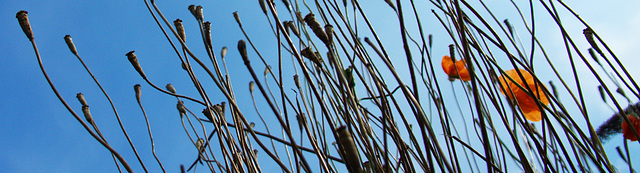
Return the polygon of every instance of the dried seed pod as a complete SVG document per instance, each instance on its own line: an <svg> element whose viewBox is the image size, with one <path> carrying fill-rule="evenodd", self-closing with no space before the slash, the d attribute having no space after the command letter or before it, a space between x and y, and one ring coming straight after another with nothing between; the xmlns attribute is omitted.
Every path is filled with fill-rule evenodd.
<svg viewBox="0 0 640 173"><path fill-rule="evenodd" d="M623 89L621 88L617 88L616 91L618 93L624 97L628 99L628 98Z"/></svg>
<svg viewBox="0 0 640 173"><path fill-rule="evenodd" d="M271 70L271 66L267 65L265 68L264 72L264 76L267 76L267 73L268 75Z"/></svg>
<svg viewBox="0 0 640 173"><path fill-rule="evenodd" d="M310 13L305 16L304 20L307 24L312 30L317 37L326 45L330 45L329 42L328 38L326 34L321 26L316 19L314 14L312 13Z"/></svg>
<svg viewBox="0 0 640 173"><path fill-rule="evenodd" d="M246 42L244 40L240 40L238 43L238 46L237 46L241 56L245 64L249 64L250 62L248 58L247 52L246 49Z"/></svg>
<svg viewBox="0 0 640 173"><path fill-rule="evenodd" d="M126 55L131 64L132 64L137 72L141 75L143 79L146 79L146 76L141 67L137 59L137 57L134 52L136 51L131 51L126 54Z"/></svg>
<svg viewBox="0 0 640 173"><path fill-rule="evenodd" d="M266 5L265 0L259 0L259 3L262 10L265 15L267 15L267 9Z"/></svg>
<svg viewBox="0 0 640 173"><path fill-rule="evenodd" d="M28 12L24 10L22 10L16 13L16 17L23 31L28 38L29 40L33 40L34 38L33 32L32 32L30 24L28 17Z"/></svg>
<svg viewBox="0 0 640 173"><path fill-rule="evenodd" d="M292 7L291 6L288 0L282 0L283 3L289 12L290 12Z"/></svg>
<svg viewBox="0 0 640 173"><path fill-rule="evenodd" d="M187 65L187 64L183 62L182 64L181 62L181 68L184 70L188 70Z"/></svg>
<svg viewBox="0 0 640 173"><path fill-rule="evenodd" d="M180 38L184 41L186 41L186 35L183 24L182 25L182 21L181 19L177 19L175 20L174 21L174 27L175 27L178 34Z"/></svg>
<svg viewBox="0 0 640 173"><path fill-rule="evenodd" d="M329 24L326 24L324 28L325 30L326 36L327 34L328 44L332 44L333 42L333 37L334 33L333 26Z"/></svg>
<svg viewBox="0 0 640 173"><path fill-rule="evenodd" d="M588 51L588 52L594 61L596 61L596 63L600 64L599 59L598 60L597 56L594 51L593 48L589 48Z"/></svg>
<svg viewBox="0 0 640 173"><path fill-rule="evenodd" d="M196 5L192 5L194 4L188 6L188 8L189 12L190 11L193 16L197 16L196 15L195 9L196 11Z"/></svg>
<svg viewBox="0 0 640 173"><path fill-rule="evenodd" d="M136 84L135 86L134 84L135 95L136 93L136 98L139 102L141 98L141 88L140 84Z"/></svg>
<svg viewBox="0 0 640 173"><path fill-rule="evenodd" d="M287 27L292 33L298 37L300 37L300 34L297 27L295 27L295 24L294 26L293 21L288 21L290 22L285 23L285 27Z"/></svg>
<svg viewBox="0 0 640 173"><path fill-rule="evenodd" d="M600 94L601 98L603 101L604 102L606 103L606 101L607 103L604 89L601 84L600 86L599 84L598 89L598 90Z"/></svg>
<svg viewBox="0 0 640 173"><path fill-rule="evenodd" d="M228 50L226 46L224 46L223 48L222 46L221 53L221 57L224 58L225 58L226 55Z"/></svg>
<svg viewBox="0 0 640 173"><path fill-rule="evenodd" d="M197 7L196 5L195 12L194 16L197 18L195 19L202 21L203 19L203 7L199 5Z"/></svg>
<svg viewBox="0 0 640 173"><path fill-rule="evenodd" d="M428 37L428 42L430 49L432 47L432 43L433 39L432 36L433 38L432 34L429 34Z"/></svg>
<svg viewBox="0 0 640 173"><path fill-rule="evenodd" d="M77 93L76 98L77 96L77 98L81 104L83 106L88 105L82 93Z"/></svg>
<svg viewBox="0 0 640 173"><path fill-rule="evenodd" d="M213 107L207 107L209 108L205 108L202 112L205 116L210 122L214 122L213 120L212 111L214 110Z"/></svg>
<svg viewBox="0 0 640 173"><path fill-rule="evenodd" d="M82 111L84 115L87 122L91 124L94 124L94 121L90 112L89 107L88 105L83 105L82 107Z"/></svg>
<svg viewBox="0 0 640 173"><path fill-rule="evenodd" d="M295 12L297 20L299 21L297 22L304 23L304 17L302 17L302 13L300 12Z"/></svg>
<svg viewBox="0 0 640 173"><path fill-rule="evenodd" d="M553 95L557 98L559 98L559 94L556 87L552 81L549 81L549 84L552 90Z"/></svg>
<svg viewBox="0 0 640 173"><path fill-rule="evenodd" d="M199 153L199 157L201 157L202 159L203 155L203 151L205 150L205 140L203 138L199 138L196 143L195 146L197 149Z"/></svg>
<svg viewBox="0 0 640 173"><path fill-rule="evenodd" d="M297 74L293 76L296 87L300 89L301 87L299 79L299 77Z"/></svg>
<svg viewBox="0 0 640 173"><path fill-rule="evenodd" d="M181 117L186 114L186 110L182 101L178 101L177 106L177 108Z"/></svg>
<svg viewBox="0 0 640 173"><path fill-rule="evenodd" d="M450 43L449 48L450 54L449 54L451 58L452 61L455 62L456 62L455 53L455 45L451 44Z"/></svg>
<svg viewBox="0 0 640 173"><path fill-rule="evenodd" d="M593 36L594 32L591 28L586 28L583 31L583 35L584 33L585 37L592 48L596 50L595 51L599 53L599 54L604 56L602 51L596 43Z"/></svg>
<svg viewBox="0 0 640 173"><path fill-rule="evenodd" d="M291 33L289 26L288 28L288 23L291 21L283 21L282 24L286 32L284 32L288 35L292 34Z"/></svg>
<svg viewBox="0 0 640 173"><path fill-rule="evenodd" d="M226 102L221 102L220 105L220 111L223 116L225 114L226 106Z"/></svg>
<svg viewBox="0 0 640 173"><path fill-rule="evenodd" d="M396 7L395 6L391 0L385 0L386 3L393 9L395 10L393 11L396 11Z"/></svg>
<svg viewBox="0 0 640 173"><path fill-rule="evenodd" d="M346 126L341 126L337 128L338 137L337 135L339 147L341 147L341 149L344 155L344 159L349 172L361 172L363 171L360 164L360 158L358 153L358 149L349 131Z"/></svg>
<svg viewBox="0 0 640 173"><path fill-rule="evenodd" d="M254 88L255 85L253 81L252 80L249 84L249 88L250 92L253 92Z"/></svg>
<svg viewBox="0 0 640 173"><path fill-rule="evenodd" d="M205 43L208 47L212 47L211 44L212 46L211 29L211 23L208 21L203 23L203 27L205 39Z"/></svg>
<svg viewBox="0 0 640 173"><path fill-rule="evenodd" d="M168 84L165 86L168 91L174 94L176 94L176 90L173 85L169 83L170 84Z"/></svg>
<svg viewBox="0 0 640 173"><path fill-rule="evenodd" d="M305 57L307 58L316 64L316 65L321 66L322 59L314 52L308 47L306 47L306 48L302 50L300 54Z"/></svg>
<svg viewBox="0 0 640 173"><path fill-rule="evenodd" d="M239 17L239 15L237 11L234 11L233 14L234 17L239 26L242 27L242 25L241 21Z"/></svg>
<svg viewBox="0 0 640 173"><path fill-rule="evenodd" d="M66 43L70 50L74 55L77 55L77 50L74 44L70 35L66 35L64 38Z"/></svg>
<svg viewBox="0 0 640 173"><path fill-rule="evenodd" d="M306 117L304 113L300 113L302 114L297 114L296 117L297 118L300 131L302 131L303 127L307 126L306 125Z"/></svg>

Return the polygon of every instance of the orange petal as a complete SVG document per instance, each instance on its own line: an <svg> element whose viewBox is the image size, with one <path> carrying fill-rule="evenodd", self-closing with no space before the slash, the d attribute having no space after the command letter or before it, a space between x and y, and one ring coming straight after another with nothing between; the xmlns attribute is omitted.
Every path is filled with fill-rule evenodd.
<svg viewBox="0 0 640 173"><path fill-rule="evenodd" d="M634 135L632 130L626 122L627 121L623 121L621 125L624 138L632 141L636 141L638 140L635 135ZM635 129L638 134L640 134L640 118L639 120L636 116L629 114L627 117Z"/></svg>
<svg viewBox="0 0 640 173"><path fill-rule="evenodd" d="M455 68L452 73L452 70L451 70L454 65L454 63L450 56L445 56L447 55L443 56L442 62L441 64L444 72L449 76L451 76L455 74Z"/></svg>
<svg viewBox="0 0 640 173"><path fill-rule="evenodd" d="M533 121L541 121L541 112L537 105L536 100L524 91L517 86L516 83L522 86L527 90L527 86L525 86L523 80L515 69L505 71L506 75L514 79L515 83L510 80L505 76L501 76L499 80L501 91L511 100L516 99L518 107L522 110L528 120ZM534 79L531 74L524 70L521 69L519 70L527 84L528 88L532 89L534 94L538 100L545 105L550 104L546 96L543 91L544 85L539 83L537 87ZM503 89L508 93L504 93Z"/></svg>
<svg viewBox="0 0 640 173"><path fill-rule="evenodd" d="M468 81L470 80L470 76L465 64L464 60L459 60L455 62L454 62L450 56L449 56L444 55L443 58L441 65L446 74L451 78L456 78L461 79L464 81Z"/></svg>

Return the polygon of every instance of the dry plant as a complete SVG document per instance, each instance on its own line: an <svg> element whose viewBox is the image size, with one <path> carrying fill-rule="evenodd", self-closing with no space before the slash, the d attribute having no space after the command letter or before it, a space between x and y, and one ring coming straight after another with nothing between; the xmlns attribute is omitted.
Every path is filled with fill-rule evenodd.
<svg viewBox="0 0 640 173"><path fill-rule="evenodd" d="M144 0L147 8L175 52L198 95L192 96L182 95L170 83L163 89L153 82L154 74L145 75L145 66L132 50L125 55L146 84L167 95L175 96L182 126L198 154L197 159L185 162L182 171L194 171L199 165L212 172L262 172L265 166L277 165L283 172L449 172L603 172L634 171L627 142L618 153L629 167L614 167L609 158L618 156L605 153L602 143L612 135L623 133L625 138L635 142L639 138L640 122L637 117L638 106L630 101L640 99L640 88L623 64L601 37L563 1L528 1L524 6L511 1L512 7L519 11L526 33L518 33L508 20L500 21L483 2L429 0L431 11L420 10L412 0L402 2L386 0L398 24L401 32L392 34L402 39L405 55L390 55L372 24L358 1L337 0L311 1L258 1L277 42L278 55L263 55L253 43L250 35L259 33L246 33L239 13L233 14L245 37L237 42L237 53L230 53L233 59L226 58L229 48L222 47L219 56L212 46L211 23L204 20L205 13L202 6L192 5L188 7L199 26L185 26L179 18L170 22L153 1ZM85 119L81 118L58 92L45 70L32 33L26 11L19 11L16 17L34 48L41 70L57 97L91 136L111 152L114 161L120 171L134 172L129 164L140 164L146 173L149 166L168 167L152 150L157 163L143 162L120 119L112 100L82 60L70 36L65 37L66 43L108 99L123 133L136 156L137 163L123 157L112 148L100 131L82 94L77 94ZM591 123L585 102L586 97L593 94L584 92L579 79L585 76L595 77L600 85L601 99L618 113L602 125ZM534 14L548 15L560 30L566 56L551 57L537 37ZM238 98L232 85L226 60L243 61L252 78L248 81L251 98ZM448 43L433 43L433 36L426 33L426 25L419 17L419 13L432 15L439 20L438 25L446 30ZM558 10L572 15L561 17L580 21L585 27L582 37L571 35L564 27ZM195 52L184 42L187 38L186 27L198 27L201 33L187 34L193 37L201 37L206 53ZM148 134L153 147L152 131L141 100L141 85L135 85L136 97L146 121ZM432 55L434 45L449 45L449 55ZM539 79L538 69L549 70L554 80L548 83ZM554 67L554 59L569 59L571 67ZM576 65L586 65L591 74L577 74ZM561 75L557 68L571 68L573 75ZM587 50L580 49L575 42L586 42L592 47ZM261 120L255 121L247 118L247 114L256 114ZM262 77L254 68L266 68ZM240 104L253 103L253 108L247 109ZM213 82L215 86L202 85L204 80ZM275 3L283 3L285 8L277 9ZM566 107L577 107L577 111L569 111ZM521 8L532 12L523 15ZM568 95L559 98L559 91ZM443 76L438 62L447 76ZM533 9L533 4L544 8Z"/></svg>

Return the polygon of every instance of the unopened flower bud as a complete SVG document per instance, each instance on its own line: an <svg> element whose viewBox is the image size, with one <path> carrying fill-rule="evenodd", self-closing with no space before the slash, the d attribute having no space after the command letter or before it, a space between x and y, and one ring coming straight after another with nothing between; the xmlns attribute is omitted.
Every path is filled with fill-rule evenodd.
<svg viewBox="0 0 640 173"><path fill-rule="evenodd" d="M250 93L251 92L253 92L254 88L255 85L253 81L250 81L249 86Z"/></svg>
<svg viewBox="0 0 640 173"><path fill-rule="evenodd" d="M223 59L226 55L228 50L226 46L225 46L223 47L222 47L221 52L221 56Z"/></svg>
<svg viewBox="0 0 640 173"><path fill-rule="evenodd" d="M172 84L170 84L170 83L166 85L166 89L170 92L174 94L176 94L176 91Z"/></svg>

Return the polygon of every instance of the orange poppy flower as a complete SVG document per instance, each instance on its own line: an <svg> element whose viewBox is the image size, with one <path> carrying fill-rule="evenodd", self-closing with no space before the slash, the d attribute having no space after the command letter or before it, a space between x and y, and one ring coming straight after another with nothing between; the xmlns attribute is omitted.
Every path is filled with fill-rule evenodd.
<svg viewBox="0 0 640 173"><path fill-rule="evenodd" d="M541 111L536 104L536 100L538 100L545 105L549 104L546 94L542 92L545 87L543 84L539 83L537 88L532 75L528 72L522 69L519 70L527 84L530 89L534 90L534 92L528 92L535 94L536 98L535 100L526 92L517 86L516 83L523 87L525 89L527 89L527 86L525 86L523 80L515 69L505 71L505 74L513 79L514 79L515 83L508 78L504 76L500 76L499 81L501 88L501 92L507 96L511 100L515 100L518 106L524 114L526 119L536 122L542 119L541 115Z"/></svg>
<svg viewBox="0 0 640 173"><path fill-rule="evenodd" d="M638 140L635 135L634 135L632 130L626 122L627 121L623 121L621 125L622 129L622 132L625 139L628 139L632 141L636 141ZM640 119L639 119L635 116L631 114L628 114L627 117L635 129L638 134L640 134Z"/></svg>
<svg viewBox="0 0 640 173"><path fill-rule="evenodd" d="M459 60L455 62L454 63L452 59L450 56L445 55L443 58L442 63L442 67L446 74L452 79L460 79L464 81L468 81L471 79L468 71L465 65L465 64L464 60Z"/></svg>

